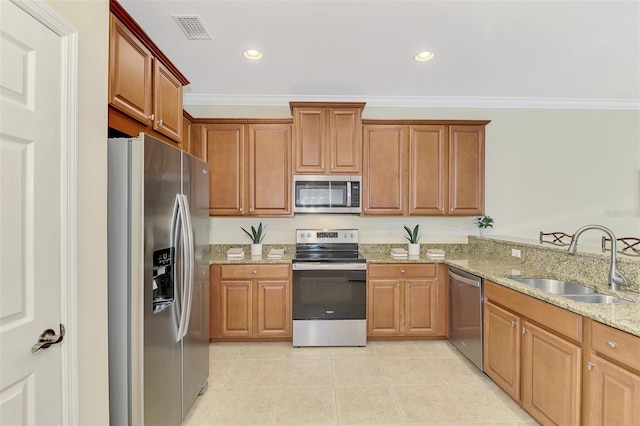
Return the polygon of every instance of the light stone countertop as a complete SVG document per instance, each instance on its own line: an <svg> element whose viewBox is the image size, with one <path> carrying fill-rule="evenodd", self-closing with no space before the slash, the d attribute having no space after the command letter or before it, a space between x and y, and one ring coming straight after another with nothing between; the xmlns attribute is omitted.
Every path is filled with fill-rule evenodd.
<svg viewBox="0 0 640 426"><path fill-rule="evenodd" d="M629 333L640 337L640 293L625 291L612 292L601 285L595 283L585 282L580 283L597 289L599 293L615 295L636 302L627 304L610 304L578 302L514 281L510 277L533 277L563 279L562 275L544 270L544 268L533 268L521 264L493 258L476 256L459 252L447 252L445 260L431 260L423 253L419 256L402 259L393 258L388 252L368 252L362 253L369 263L444 263L476 275L519 292L568 310ZM285 245L277 246L286 250L283 259L267 259L268 249L263 250L263 256L252 259L247 246L244 259L230 260L226 258L226 252L211 251L210 264L276 264L291 263L295 253L295 249Z"/></svg>

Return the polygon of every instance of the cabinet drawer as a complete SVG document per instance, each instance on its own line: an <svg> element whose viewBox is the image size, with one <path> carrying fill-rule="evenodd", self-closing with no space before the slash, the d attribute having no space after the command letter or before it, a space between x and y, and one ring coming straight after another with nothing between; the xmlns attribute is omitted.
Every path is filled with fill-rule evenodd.
<svg viewBox="0 0 640 426"><path fill-rule="evenodd" d="M592 349L597 352L610 358L625 364L636 370L640 370L640 338L592 320Z"/></svg>
<svg viewBox="0 0 640 426"><path fill-rule="evenodd" d="M375 264L368 266L368 277L373 278L417 278L436 277L436 264Z"/></svg>
<svg viewBox="0 0 640 426"><path fill-rule="evenodd" d="M524 294L489 281L485 281L485 298L492 301L553 330L565 336L578 342L582 342L583 337L582 328L582 316Z"/></svg>
<svg viewBox="0 0 640 426"><path fill-rule="evenodd" d="M246 265L221 265L221 279L229 279L246 278L250 279L255 278L281 278L288 279L290 269L290 265L286 264L278 265L260 265L250 264Z"/></svg>

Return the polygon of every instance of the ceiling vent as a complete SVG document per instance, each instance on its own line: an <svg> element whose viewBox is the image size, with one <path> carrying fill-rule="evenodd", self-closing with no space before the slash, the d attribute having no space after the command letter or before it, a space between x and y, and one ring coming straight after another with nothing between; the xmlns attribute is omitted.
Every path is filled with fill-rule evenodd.
<svg viewBox="0 0 640 426"><path fill-rule="evenodd" d="M173 17L188 39L193 40L211 40L211 37L200 17L196 15L186 16L174 16Z"/></svg>

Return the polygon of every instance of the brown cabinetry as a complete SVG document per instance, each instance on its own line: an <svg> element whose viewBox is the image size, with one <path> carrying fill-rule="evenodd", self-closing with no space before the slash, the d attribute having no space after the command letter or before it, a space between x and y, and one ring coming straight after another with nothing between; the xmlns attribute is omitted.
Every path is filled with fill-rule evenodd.
<svg viewBox="0 0 640 426"><path fill-rule="evenodd" d="M368 120L363 127L363 215L478 215L484 213L484 127L488 122L467 122L460 124L419 121L399 122Z"/></svg>
<svg viewBox="0 0 640 426"><path fill-rule="evenodd" d="M584 383L586 424L595 426L618 425L635 425L640 424L640 365L640 338L591 320L591 343L586 365Z"/></svg>
<svg viewBox="0 0 640 426"><path fill-rule="evenodd" d="M238 339L291 338L291 284L290 265L221 265L211 270L211 339L221 340Z"/></svg>
<svg viewBox="0 0 640 426"><path fill-rule="evenodd" d="M291 195L291 126L288 122L278 123L262 123L228 122L229 123L202 124L202 138L204 142L205 156L210 168L210 216L240 216L244 215L267 216L288 216L292 215Z"/></svg>
<svg viewBox="0 0 640 426"><path fill-rule="evenodd" d="M361 116L364 103L326 103L304 102L291 102L290 106L293 114L294 132L294 166L296 174L360 174L362 161L362 135Z"/></svg>
<svg viewBox="0 0 640 426"><path fill-rule="evenodd" d="M446 332L446 318L444 310L445 300L444 284L438 279L437 266L433 264L420 265L404 264L375 264L369 266L367 282L367 316L368 336L444 336Z"/></svg>
<svg viewBox="0 0 640 426"><path fill-rule="evenodd" d="M183 105L182 94L183 86L189 82L169 62L126 12L112 2L112 13L110 17L109 101L112 107L143 125L139 130L158 133L167 137L177 143L181 143L183 136ZM114 120L110 116L110 125L126 133L134 133L130 130L135 127L122 122L122 117L115 114Z"/></svg>
<svg viewBox="0 0 640 426"><path fill-rule="evenodd" d="M518 402L537 420L545 424L580 424L581 385L580 364L582 350L579 345L582 341L582 317L573 313L485 280L484 353L485 372L503 389Z"/></svg>

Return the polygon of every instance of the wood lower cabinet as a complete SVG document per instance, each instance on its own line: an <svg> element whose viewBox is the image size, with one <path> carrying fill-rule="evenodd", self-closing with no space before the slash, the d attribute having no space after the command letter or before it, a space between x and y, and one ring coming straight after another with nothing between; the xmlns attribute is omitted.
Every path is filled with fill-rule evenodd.
<svg viewBox="0 0 640 426"><path fill-rule="evenodd" d="M520 336L521 324L520 317L487 301L484 305L484 336L484 370L486 374L516 401L520 400Z"/></svg>
<svg viewBox="0 0 640 426"><path fill-rule="evenodd" d="M585 424L596 426L619 425L631 426L640 424L640 357L640 338L589 319L591 328L591 341L584 371L584 391L586 402L584 411L585 417Z"/></svg>
<svg viewBox="0 0 640 426"><path fill-rule="evenodd" d="M582 350L580 345L583 339L581 316L485 280L484 357L485 371L498 385L523 406L535 419L543 424L578 425L581 421L581 378L580 369Z"/></svg>
<svg viewBox="0 0 640 426"><path fill-rule="evenodd" d="M581 386L580 367L582 351L580 347L528 321L524 321L522 327L522 405L531 415L543 424L576 425L580 423Z"/></svg>
<svg viewBox="0 0 640 426"><path fill-rule="evenodd" d="M211 270L211 306L210 338L214 340L253 339L275 338L281 340L291 338L291 280L290 265L219 265Z"/></svg>
<svg viewBox="0 0 640 426"><path fill-rule="evenodd" d="M363 129L363 215L465 215L470 216L484 214L484 127L488 122L469 122L465 124L442 123L420 124L425 121L392 121L366 120Z"/></svg>
<svg viewBox="0 0 640 426"><path fill-rule="evenodd" d="M298 174L360 174L362 165L362 138L361 117L364 103L329 103L303 102L291 102L290 105L294 119L294 171Z"/></svg>
<svg viewBox="0 0 640 426"><path fill-rule="evenodd" d="M446 332L445 293L444 283L438 278L443 275L437 273L437 265L433 264L418 265L408 264L373 264L368 266L367 289L367 318L368 336L444 336Z"/></svg>
<svg viewBox="0 0 640 426"><path fill-rule="evenodd" d="M232 122L230 123L202 124L202 137L205 146L206 158L210 168L210 205L209 212L211 216L292 216L291 187L291 125L287 123L256 123Z"/></svg>

